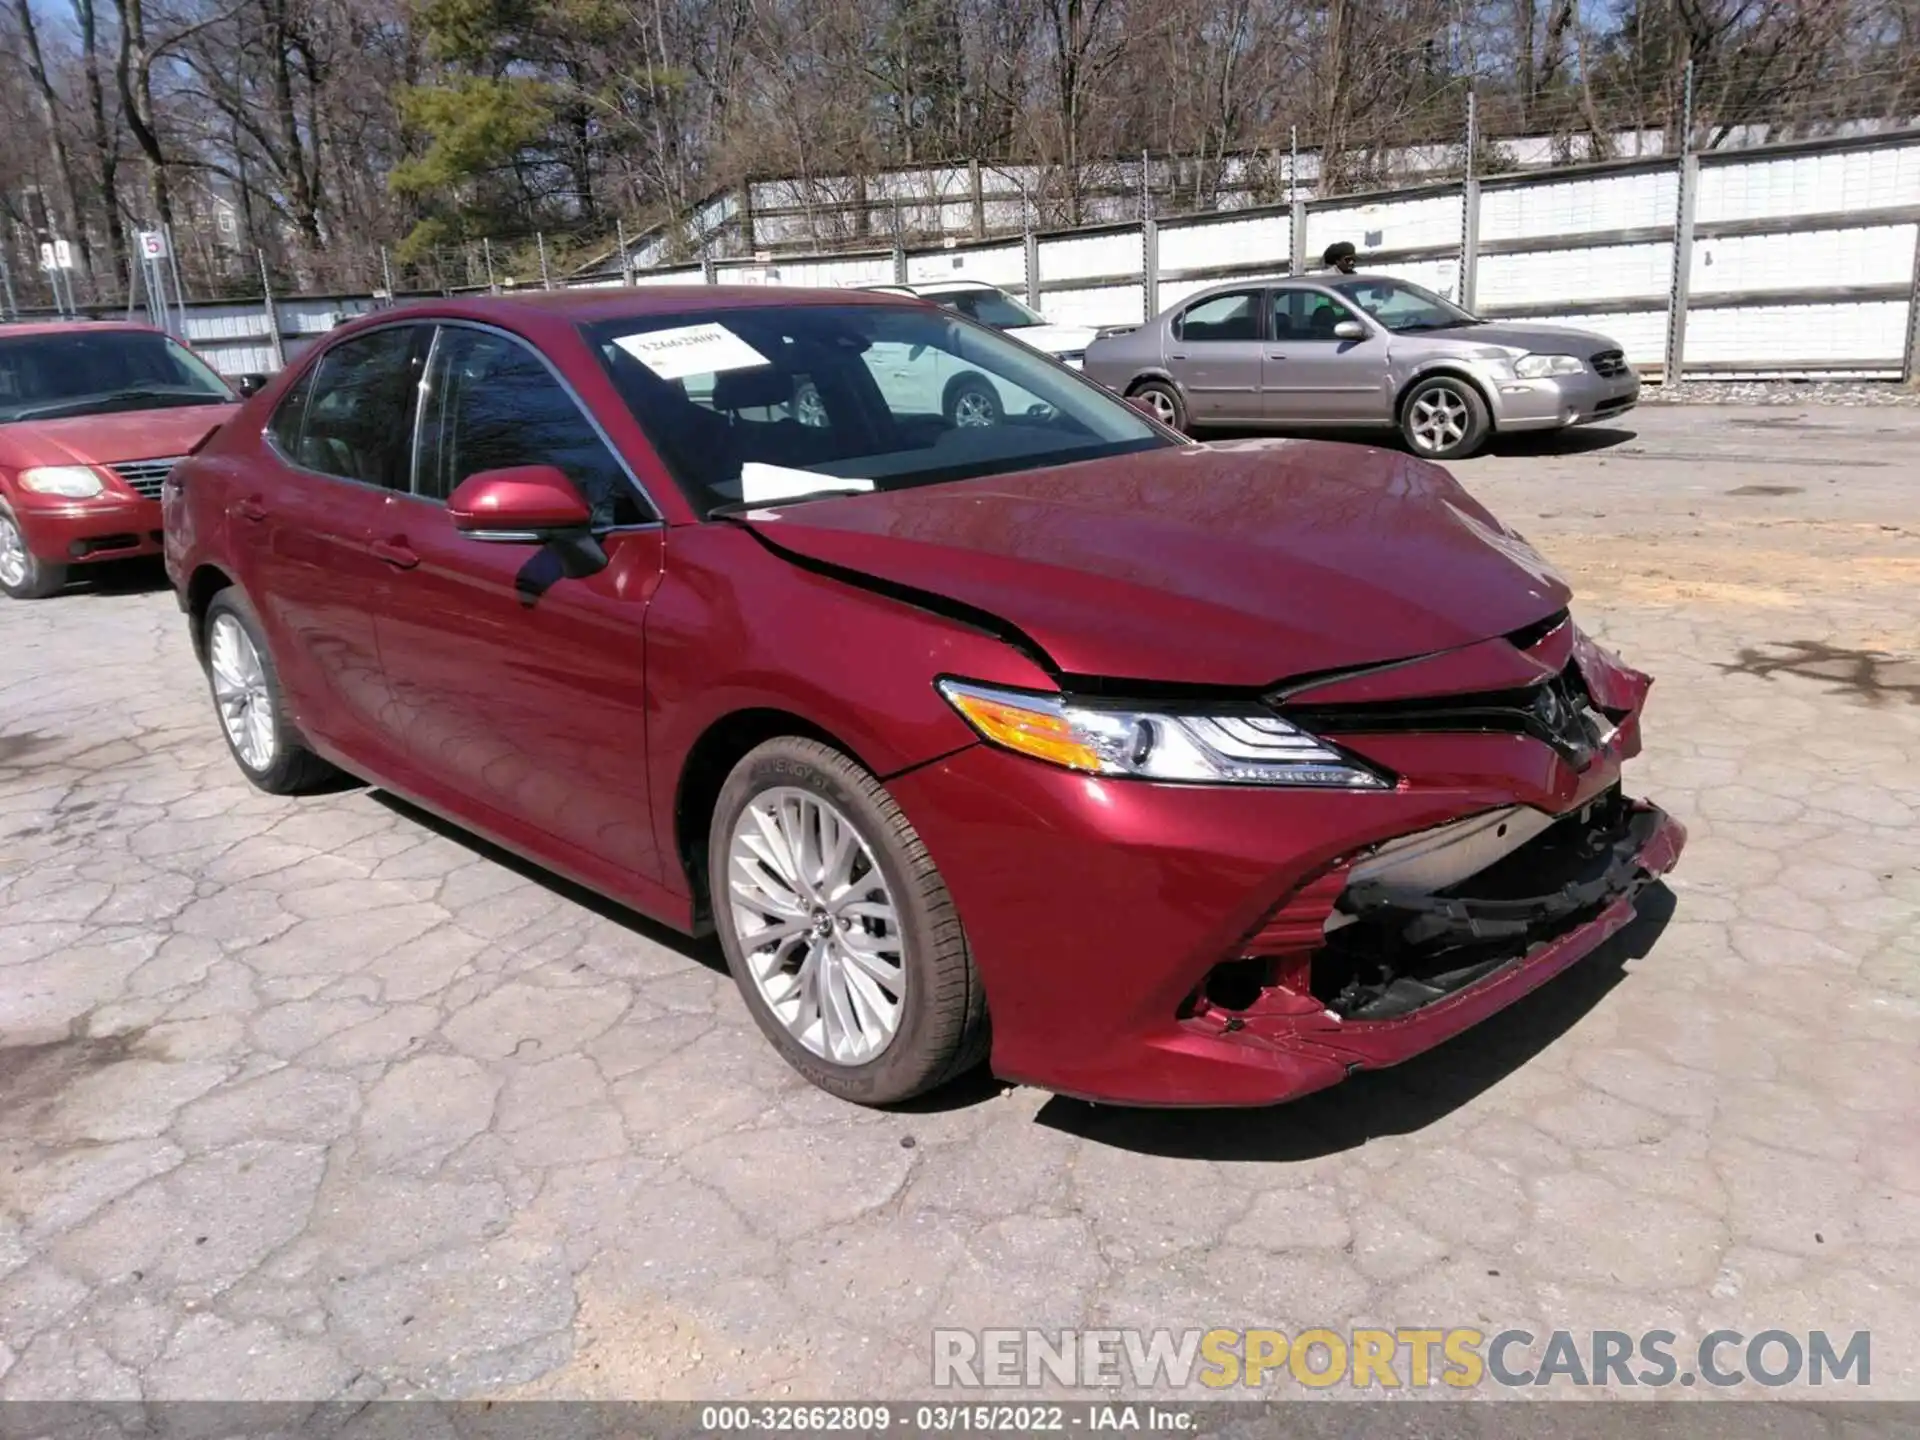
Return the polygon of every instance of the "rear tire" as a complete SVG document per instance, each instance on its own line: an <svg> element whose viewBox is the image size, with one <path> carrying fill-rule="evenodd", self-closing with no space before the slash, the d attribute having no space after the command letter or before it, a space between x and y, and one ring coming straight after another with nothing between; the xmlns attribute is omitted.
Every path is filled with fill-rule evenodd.
<svg viewBox="0 0 1920 1440"><path fill-rule="evenodd" d="M293 722L257 617L241 592L230 587L213 596L202 622L202 652L214 704L231 754L247 779L260 790L277 795L295 795L315 790L339 773L310 750Z"/></svg>
<svg viewBox="0 0 1920 1440"><path fill-rule="evenodd" d="M1472 382L1450 375L1440 375L1416 382L1404 399L1400 414L1400 431L1406 447L1419 457L1439 462L1469 457L1482 449L1491 435L1492 427L1486 401Z"/></svg>
<svg viewBox="0 0 1920 1440"><path fill-rule="evenodd" d="M883 785L848 756L821 742L789 736L766 741L742 758L723 785L711 821L708 856L711 907L727 963L758 1026L789 1063L815 1085L839 1098L864 1105L895 1104L936 1088L981 1062L989 1046L985 999L952 899L917 833Z"/></svg>
<svg viewBox="0 0 1920 1440"><path fill-rule="evenodd" d="M68 568L65 564L48 561L34 555L28 546L23 531L9 508L0 501L0 589L16 600L35 600L49 597L62 590L68 577Z"/></svg>
<svg viewBox="0 0 1920 1440"><path fill-rule="evenodd" d="M1183 398L1175 387L1163 381L1151 380L1135 385L1128 393L1129 399L1144 401L1154 417L1172 429L1185 433L1188 428L1188 417Z"/></svg>

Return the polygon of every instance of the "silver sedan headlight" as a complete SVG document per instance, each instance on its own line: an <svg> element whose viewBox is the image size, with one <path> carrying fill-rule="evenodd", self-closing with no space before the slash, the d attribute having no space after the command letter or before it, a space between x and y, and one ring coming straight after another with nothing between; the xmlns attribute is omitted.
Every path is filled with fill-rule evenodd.
<svg viewBox="0 0 1920 1440"><path fill-rule="evenodd" d="M1106 776L1170 782L1376 789L1388 788L1388 781L1334 748L1276 716L1244 709L1178 713L1134 706L1078 703L1064 696L1003 689L952 679L937 681L940 693L984 740L999 747L1066 768Z"/></svg>
<svg viewBox="0 0 1920 1440"><path fill-rule="evenodd" d="M1530 354L1519 357L1514 363L1515 374L1522 379L1548 378L1552 376L1582 373L1586 367L1582 360L1574 356L1559 354Z"/></svg>

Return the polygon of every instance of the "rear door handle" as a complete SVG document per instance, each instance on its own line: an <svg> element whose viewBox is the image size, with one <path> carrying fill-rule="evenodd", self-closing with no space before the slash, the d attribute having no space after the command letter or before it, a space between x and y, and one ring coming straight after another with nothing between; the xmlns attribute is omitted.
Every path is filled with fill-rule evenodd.
<svg viewBox="0 0 1920 1440"><path fill-rule="evenodd" d="M419 564L419 556L407 544L403 536L389 539L373 541L370 552L384 562L399 569L411 569Z"/></svg>
<svg viewBox="0 0 1920 1440"><path fill-rule="evenodd" d="M1284 354L1268 353L1266 359L1273 361L1283 361L1288 357Z"/></svg>
<svg viewBox="0 0 1920 1440"><path fill-rule="evenodd" d="M266 519L268 512L260 497L250 496L239 500L234 508L236 514L247 521L258 522Z"/></svg>

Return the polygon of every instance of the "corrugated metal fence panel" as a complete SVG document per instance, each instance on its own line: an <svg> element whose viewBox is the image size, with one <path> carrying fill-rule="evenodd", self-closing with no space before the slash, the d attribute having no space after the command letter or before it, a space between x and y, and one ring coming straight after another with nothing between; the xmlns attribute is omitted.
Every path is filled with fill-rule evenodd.
<svg viewBox="0 0 1920 1440"><path fill-rule="evenodd" d="M1913 268L1916 226L1893 225L1748 236L1696 239L1692 254L1691 291L1696 296L1707 293L1789 289L1833 285L1910 284Z"/></svg>
<svg viewBox="0 0 1920 1440"><path fill-rule="evenodd" d="M1392 276L1422 287L1447 298L1457 298L1460 266L1456 257L1436 260L1365 266L1367 272ZM1319 278L1332 278L1322 271Z"/></svg>
<svg viewBox="0 0 1920 1440"><path fill-rule="evenodd" d="M1066 237L1043 237L1038 244L1039 275L1042 282L1093 277L1114 277L1142 272L1144 261L1143 238L1138 230L1129 230L1088 236Z"/></svg>
<svg viewBox="0 0 1920 1440"><path fill-rule="evenodd" d="M1830 213L1913 204L1920 195L1920 145L1790 156L1746 163L1702 162L1695 220L1705 222Z"/></svg>
<svg viewBox="0 0 1920 1440"><path fill-rule="evenodd" d="M1899 367L1906 333L1907 305L1902 301L1856 303L1720 307L1693 310L1688 316L1685 359L1688 369L1709 368L1715 364L1754 365L1775 362L1788 367L1799 362L1886 368Z"/></svg>
<svg viewBox="0 0 1920 1440"><path fill-rule="evenodd" d="M792 287L841 287L893 283L894 274L891 256L864 256L858 257L806 260L783 259L768 268L766 283Z"/></svg>
<svg viewBox="0 0 1920 1440"><path fill-rule="evenodd" d="M1478 263L1476 303L1491 309L1517 305L1656 297L1664 300L1671 284L1672 244L1662 242L1481 256Z"/></svg>
<svg viewBox="0 0 1920 1440"><path fill-rule="evenodd" d="M1348 241L1364 252L1458 245L1463 229L1463 196L1455 194L1309 209L1307 225L1307 253L1315 258L1334 242Z"/></svg>
<svg viewBox="0 0 1920 1440"><path fill-rule="evenodd" d="M1489 184L1482 189L1479 235L1482 242L1578 234L1607 230L1671 226L1675 217L1678 179L1674 170L1523 184Z"/></svg>
<svg viewBox="0 0 1920 1440"><path fill-rule="evenodd" d="M1658 368L1664 361L1667 320L1666 312L1662 309L1602 314L1585 314L1574 311L1552 316L1530 317L1529 323L1558 324L1593 332L1613 340L1621 346L1630 364ZM1691 360L1691 339L1688 353Z"/></svg>
<svg viewBox="0 0 1920 1440"><path fill-rule="evenodd" d="M1049 321L1056 324L1096 326L1134 324L1144 321L1144 284L1133 284L1047 292L1041 298L1041 309Z"/></svg>
<svg viewBox="0 0 1920 1440"><path fill-rule="evenodd" d="M1200 222L1186 221L1164 223L1159 227L1158 246L1161 273L1245 265L1284 269L1291 259L1291 215L1282 213L1235 219Z"/></svg>
<svg viewBox="0 0 1920 1440"><path fill-rule="evenodd" d="M221 375L230 378L251 374L268 374L276 371L277 365L271 345L263 339L252 343L226 342L194 342L194 350Z"/></svg>
<svg viewBox="0 0 1920 1440"><path fill-rule="evenodd" d="M956 279L977 280L1004 287L1019 287L1025 284L1025 251L1023 243L993 246L945 249L907 253L907 272L909 284L925 284Z"/></svg>
<svg viewBox="0 0 1920 1440"><path fill-rule="evenodd" d="M654 270L638 272L634 275L634 285L639 286L661 286L696 285L704 283L704 271L698 267Z"/></svg>
<svg viewBox="0 0 1920 1440"><path fill-rule="evenodd" d="M269 332L269 324L264 304L256 303L250 306L213 306L190 309L185 320L185 338L194 348L203 349L211 343L227 340L264 338Z"/></svg>

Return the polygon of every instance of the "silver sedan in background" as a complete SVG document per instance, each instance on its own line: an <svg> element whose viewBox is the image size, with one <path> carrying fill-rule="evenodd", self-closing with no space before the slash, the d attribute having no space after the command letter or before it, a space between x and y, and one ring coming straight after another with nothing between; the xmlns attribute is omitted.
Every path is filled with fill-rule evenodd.
<svg viewBox="0 0 1920 1440"><path fill-rule="evenodd" d="M1563 327L1486 321L1419 287L1386 275L1330 273L1324 276L1229 282L1195 293L1138 328L1105 332L1087 348L1084 372L1178 429L1218 426L1325 427L1393 427L1414 453L1439 461L1477 452L1493 434L1557 429L1619 415L1636 405L1639 381L1618 343L1599 334Z"/></svg>

